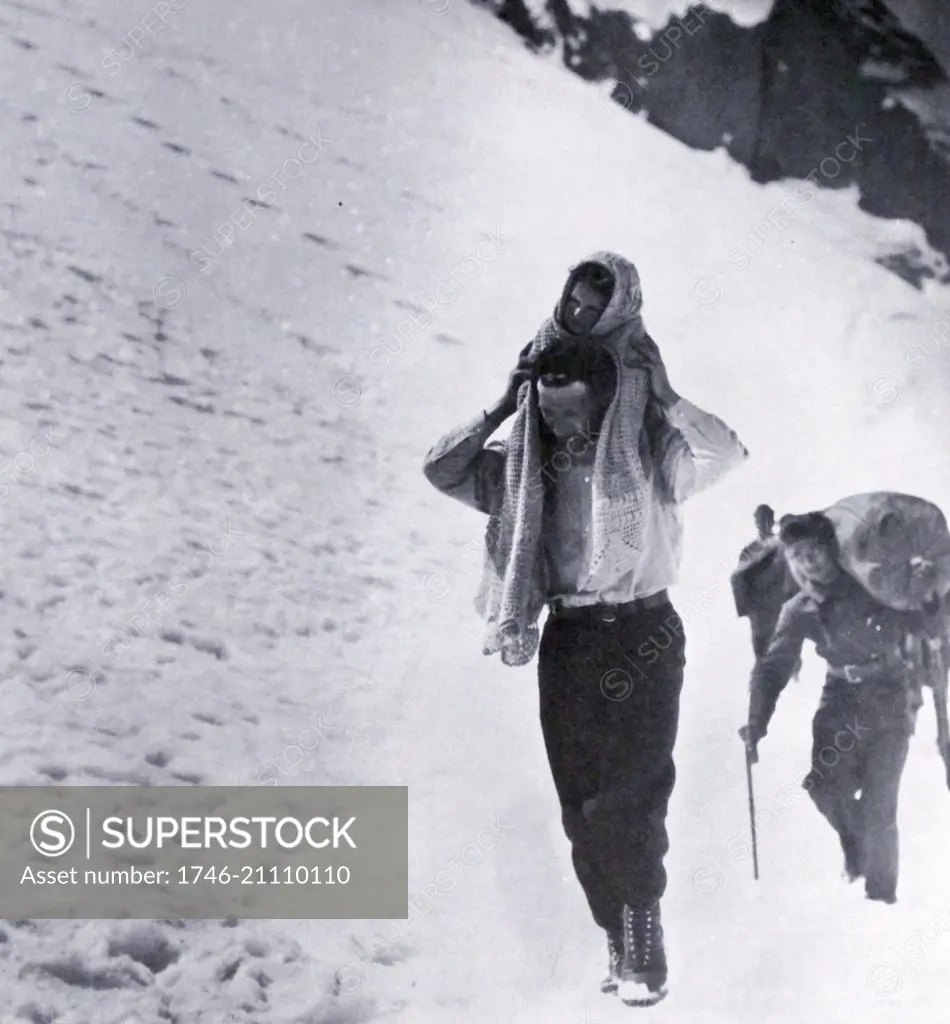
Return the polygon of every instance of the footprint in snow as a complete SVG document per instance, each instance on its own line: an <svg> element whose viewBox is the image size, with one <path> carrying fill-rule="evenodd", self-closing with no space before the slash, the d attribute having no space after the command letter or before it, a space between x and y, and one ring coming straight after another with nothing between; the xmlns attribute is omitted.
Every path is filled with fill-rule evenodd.
<svg viewBox="0 0 950 1024"><path fill-rule="evenodd" d="M426 311L417 305L406 300L396 299L392 304L398 308L403 309L421 316L426 314Z"/></svg>
<svg viewBox="0 0 950 1024"><path fill-rule="evenodd" d="M357 265L348 263L344 265L344 269L354 277L363 277L372 278L383 281L388 280L385 276L374 271L361 267Z"/></svg>
<svg viewBox="0 0 950 1024"><path fill-rule="evenodd" d="M228 660L229 656L227 649L224 643L220 641L208 638L193 638L190 642L192 647L196 650L202 653L212 654L217 660L222 661Z"/></svg>
<svg viewBox="0 0 950 1024"><path fill-rule="evenodd" d="M155 923L128 925L109 940L107 952L109 957L116 958L126 956L135 962L140 964L154 975L159 974L178 961L180 954L176 947Z"/></svg>
<svg viewBox="0 0 950 1024"><path fill-rule="evenodd" d="M339 348L314 341L314 340L304 335L298 335L298 340L302 347L309 351L319 354L324 354L332 352L340 352Z"/></svg>
<svg viewBox="0 0 950 1024"><path fill-rule="evenodd" d="M221 719L214 715L209 713L199 712L193 712L192 717L196 720L210 725L221 726L225 723Z"/></svg>
<svg viewBox="0 0 950 1024"><path fill-rule="evenodd" d="M367 170L368 168L363 164L352 160L345 156L341 156L336 158L335 157L335 162L343 166L351 167L356 170Z"/></svg>
<svg viewBox="0 0 950 1024"><path fill-rule="evenodd" d="M89 283L101 283L102 277L79 266L70 265L66 268L71 272Z"/></svg>
<svg viewBox="0 0 950 1024"><path fill-rule="evenodd" d="M99 779L111 785L128 785L140 787L146 787L150 785L150 781L147 775L141 772L119 772L103 769L93 766L87 766L80 769L78 774L87 776L94 779Z"/></svg>
<svg viewBox="0 0 950 1024"><path fill-rule="evenodd" d="M208 403L198 403L176 396L167 396L169 400L183 407L192 409L205 414L214 414L215 410L214 406Z"/></svg>
<svg viewBox="0 0 950 1024"><path fill-rule="evenodd" d="M304 232L303 237L308 240L325 247L334 249L339 248L339 245L331 240L321 235L310 232Z"/></svg>
<svg viewBox="0 0 950 1024"><path fill-rule="evenodd" d="M150 977L141 966L132 962L117 964L106 964L95 966L85 962L76 954L43 963L24 965L19 976L36 975L45 976L75 988L98 990L110 990L145 987L150 983Z"/></svg>

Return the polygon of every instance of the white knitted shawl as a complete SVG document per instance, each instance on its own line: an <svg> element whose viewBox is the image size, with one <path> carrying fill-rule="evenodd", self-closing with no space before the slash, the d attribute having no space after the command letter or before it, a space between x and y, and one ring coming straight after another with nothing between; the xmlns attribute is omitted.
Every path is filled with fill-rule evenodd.
<svg viewBox="0 0 950 1024"><path fill-rule="evenodd" d="M598 252L573 268L564 292L571 286L577 267L595 261L611 271L616 283L609 305L591 333L591 342L602 344L613 355L617 373L617 390L606 412L597 445L592 476L592 528L590 568L583 588L597 590L604 574L612 577L618 564L624 564L644 548L649 511L652 467L644 464L641 437L650 389L649 372L639 367L634 345L646 334L640 312L642 301L639 276L634 265L615 253ZM544 504L543 472L537 394L529 381L522 384L517 410L508 439L503 501L499 512L489 518L483 574L475 604L487 625L484 654L500 652L503 663L512 667L527 664L536 652L539 640L538 620L548 595L548 576L541 534ZM562 328L550 317L521 355L528 363L562 336Z"/></svg>

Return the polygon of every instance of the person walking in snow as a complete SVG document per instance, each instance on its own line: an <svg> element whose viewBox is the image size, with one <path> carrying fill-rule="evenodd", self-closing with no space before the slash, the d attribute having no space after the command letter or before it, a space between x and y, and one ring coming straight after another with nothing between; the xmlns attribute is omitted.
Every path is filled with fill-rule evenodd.
<svg viewBox="0 0 950 1024"><path fill-rule="evenodd" d="M783 557L781 546L774 533L775 513L768 504L761 504L755 509L754 518L758 536L743 548L739 555L737 567L730 578L737 616L750 619L753 651L756 660L767 651L782 605L797 592L798 588ZM792 676L796 678L801 667L799 662Z"/></svg>
<svg viewBox="0 0 950 1024"><path fill-rule="evenodd" d="M790 569L801 590L783 606L768 651L758 659L751 675L748 723L739 730L755 762L758 744L765 737L778 700L801 653L804 640L810 638L829 665L820 706L814 718L811 769L803 783L816 806L838 834L844 855L846 877L852 882L864 876L866 897L889 904L895 903L898 879L898 793L925 677L920 640L935 628L921 612L899 612L882 604L840 567L834 524L824 514L816 512L782 518L779 536Z"/></svg>
<svg viewBox="0 0 950 1024"><path fill-rule="evenodd" d="M676 776L673 757L685 663L684 628L666 590L676 582L681 554L681 504L741 463L749 454L730 428L681 397L671 386L659 349L643 327L640 279L635 266L617 253L600 252L573 267L554 312L523 352L501 399L440 440L427 454L423 472L436 489L488 515L485 567L476 605L488 625L483 650L510 666L526 665L537 651L541 728L576 872L595 922L607 933L610 969L601 991L618 992L627 1005L651 1005L666 995L667 963L659 907L667 882L663 861L668 849L666 815ZM514 416L506 442L488 442L494 431ZM537 622L546 605L548 613L541 635Z"/></svg>
<svg viewBox="0 0 950 1024"><path fill-rule="evenodd" d="M768 504L761 504L756 507L753 517L756 529L756 538L742 549L739 558L740 563L753 559L767 544L774 537L775 519L774 510Z"/></svg>

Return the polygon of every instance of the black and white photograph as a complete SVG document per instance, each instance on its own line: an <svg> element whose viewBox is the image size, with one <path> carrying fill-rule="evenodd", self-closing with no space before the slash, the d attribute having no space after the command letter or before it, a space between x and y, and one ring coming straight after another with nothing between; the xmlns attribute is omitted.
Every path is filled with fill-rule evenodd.
<svg viewBox="0 0 950 1024"><path fill-rule="evenodd" d="M950 1004L950 527L950 0L0 0L0 545L0 694L0 1024L769 1024L942 1022Z"/></svg>

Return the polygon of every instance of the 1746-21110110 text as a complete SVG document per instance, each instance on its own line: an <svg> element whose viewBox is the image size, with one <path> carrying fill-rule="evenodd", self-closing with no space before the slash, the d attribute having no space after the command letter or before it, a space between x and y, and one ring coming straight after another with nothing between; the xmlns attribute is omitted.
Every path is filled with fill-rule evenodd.
<svg viewBox="0 0 950 1024"><path fill-rule="evenodd" d="M195 885L204 884L227 885L234 883L242 885L347 885L351 878L351 871L346 865L314 867L302 865L288 866L241 865L233 868L229 866L183 865L174 870L143 870L136 868L101 870L86 869L82 873L75 867L66 870L24 868L19 884L54 885Z"/></svg>

